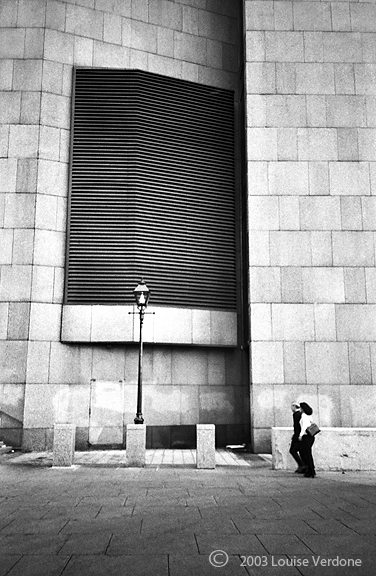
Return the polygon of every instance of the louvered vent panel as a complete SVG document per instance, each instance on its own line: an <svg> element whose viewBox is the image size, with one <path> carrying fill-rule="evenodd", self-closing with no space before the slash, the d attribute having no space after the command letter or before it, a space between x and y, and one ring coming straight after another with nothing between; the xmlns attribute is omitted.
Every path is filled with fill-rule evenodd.
<svg viewBox="0 0 376 576"><path fill-rule="evenodd" d="M133 303L133 289L143 276L152 292L151 303L156 305L236 309L234 175L233 92L134 70L76 69L75 95L66 298L67 303Z"/></svg>

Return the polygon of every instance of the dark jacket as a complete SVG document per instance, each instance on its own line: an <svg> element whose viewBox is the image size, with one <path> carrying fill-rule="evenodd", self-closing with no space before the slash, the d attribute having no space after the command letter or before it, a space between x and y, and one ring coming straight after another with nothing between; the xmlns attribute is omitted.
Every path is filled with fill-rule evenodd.
<svg viewBox="0 0 376 576"><path fill-rule="evenodd" d="M298 410L293 413L293 427L294 431L293 434L293 439L294 439L298 440L301 429L300 424L301 414L302 413Z"/></svg>

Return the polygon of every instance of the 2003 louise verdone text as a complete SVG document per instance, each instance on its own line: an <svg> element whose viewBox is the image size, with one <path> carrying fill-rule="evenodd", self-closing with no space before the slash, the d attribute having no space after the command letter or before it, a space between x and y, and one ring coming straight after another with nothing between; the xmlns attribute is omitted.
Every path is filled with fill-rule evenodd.
<svg viewBox="0 0 376 576"><path fill-rule="evenodd" d="M296 567L314 565L315 567L319 566L326 567L336 566L345 567L362 567L362 559L346 558L342 558L338 556L331 558L324 558L320 556L311 556L311 558L300 558L296 557L288 558L284 558L272 556L241 556L241 566L274 566L278 567L285 566Z"/></svg>

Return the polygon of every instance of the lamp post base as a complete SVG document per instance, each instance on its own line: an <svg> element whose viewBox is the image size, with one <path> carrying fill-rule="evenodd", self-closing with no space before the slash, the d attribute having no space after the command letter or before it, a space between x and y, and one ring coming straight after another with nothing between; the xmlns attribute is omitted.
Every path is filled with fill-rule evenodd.
<svg viewBox="0 0 376 576"><path fill-rule="evenodd" d="M144 418L143 420L142 414L137 414L134 420L134 423L137 424L144 424Z"/></svg>

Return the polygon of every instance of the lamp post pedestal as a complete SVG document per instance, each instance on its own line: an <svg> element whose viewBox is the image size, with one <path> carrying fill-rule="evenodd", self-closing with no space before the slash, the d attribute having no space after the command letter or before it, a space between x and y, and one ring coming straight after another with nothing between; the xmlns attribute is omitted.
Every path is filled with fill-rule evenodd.
<svg viewBox="0 0 376 576"><path fill-rule="evenodd" d="M143 424L128 424L126 427L126 462L129 467L145 467L146 447L146 426Z"/></svg>

